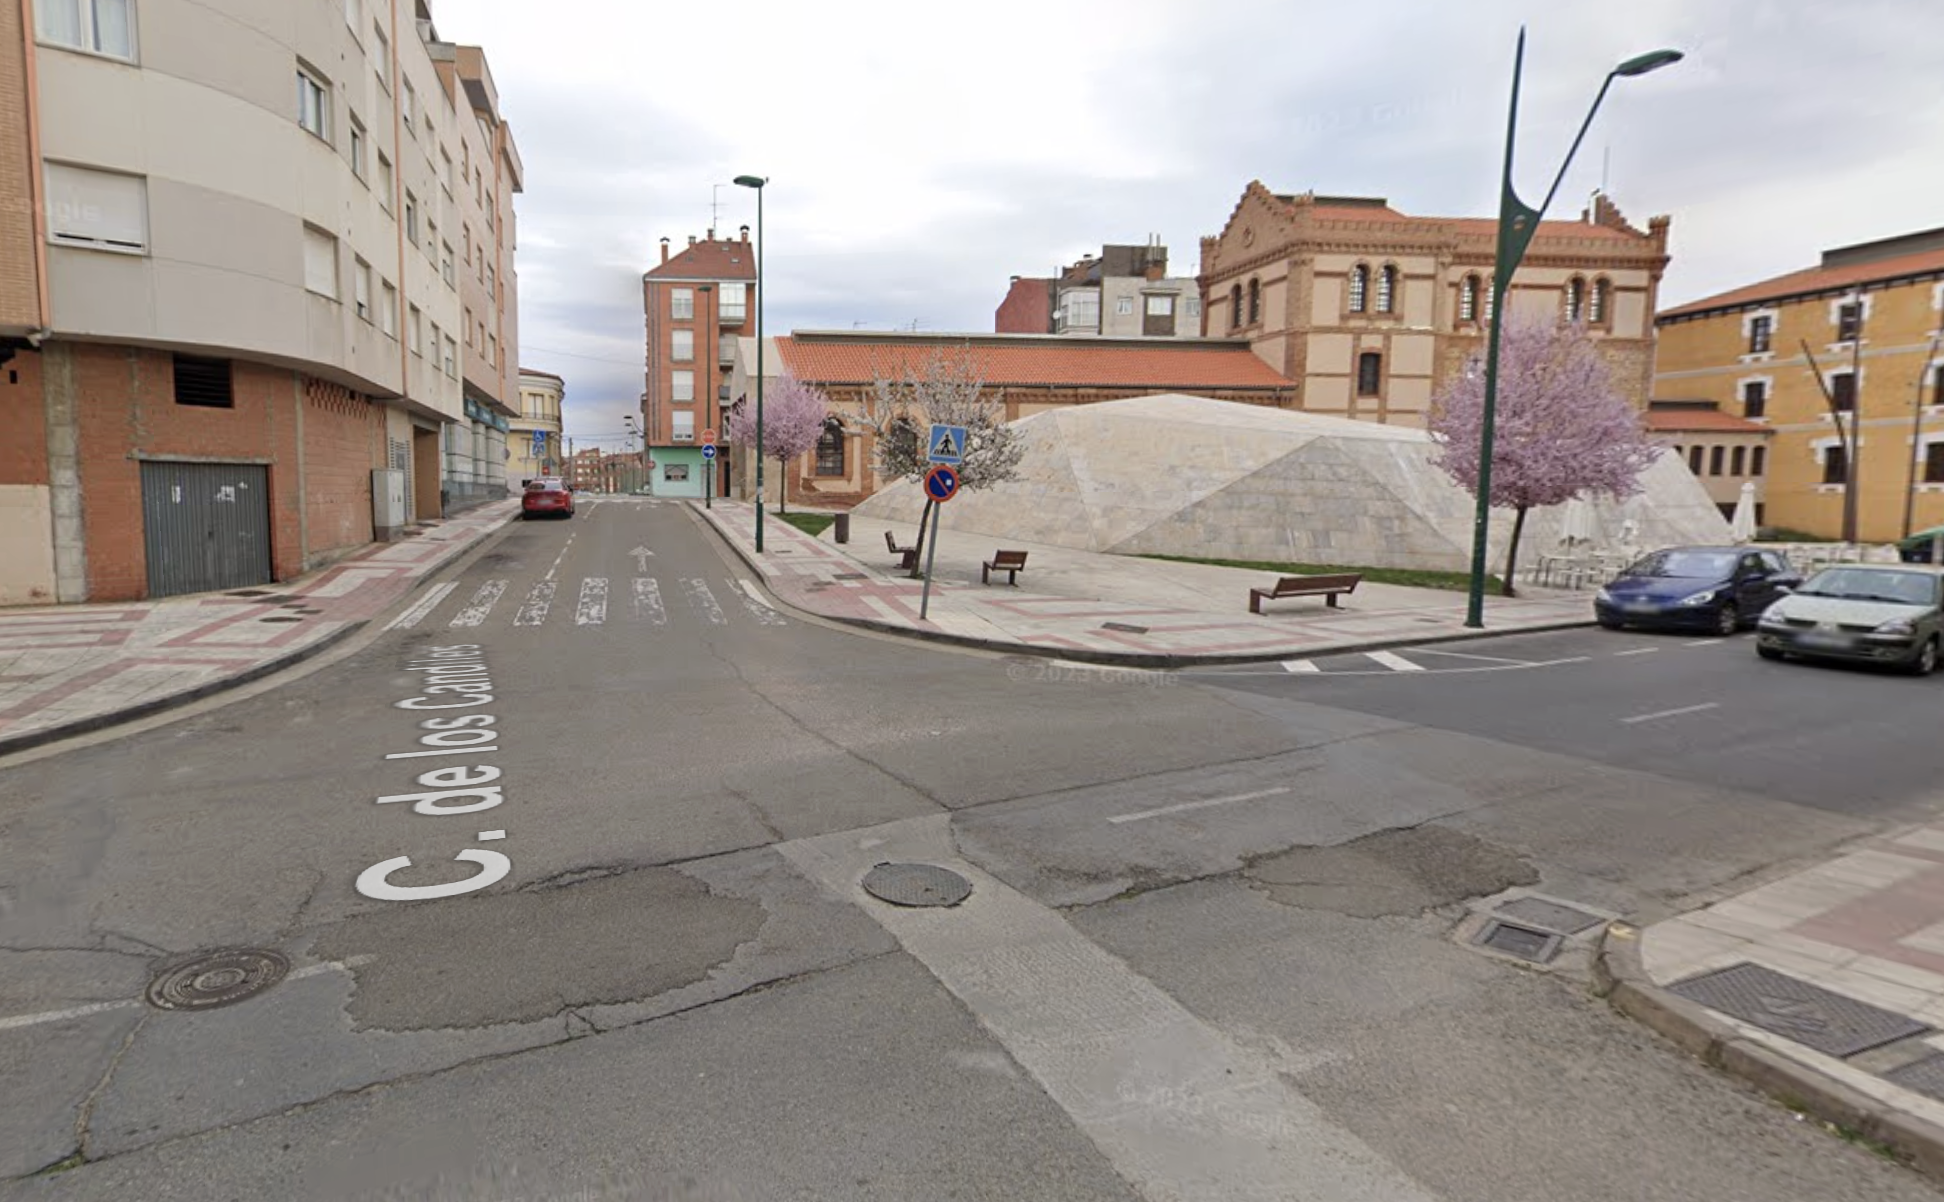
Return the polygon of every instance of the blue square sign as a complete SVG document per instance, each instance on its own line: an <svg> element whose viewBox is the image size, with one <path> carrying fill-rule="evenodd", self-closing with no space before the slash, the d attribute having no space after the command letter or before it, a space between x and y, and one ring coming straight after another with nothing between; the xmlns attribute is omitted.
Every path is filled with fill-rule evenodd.
<svg viewBox="0 0 1944 1202"><path fill-rule="evenodd" d="M937 424L932 424L928 440L928 463L958 465L962 463L966 442L966 427Z"/></svg>

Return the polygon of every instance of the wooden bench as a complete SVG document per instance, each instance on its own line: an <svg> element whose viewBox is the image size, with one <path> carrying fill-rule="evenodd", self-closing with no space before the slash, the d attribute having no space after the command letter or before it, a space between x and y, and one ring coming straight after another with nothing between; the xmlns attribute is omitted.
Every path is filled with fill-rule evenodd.
<svg viewBox="0 0 1944 1202"><path fill-rule="evenodd" d="M1009 576L1008 583L1016 586L1017 573L1026 566L1028 553L1023 551L997 550L992 559L982 564L982 583L989 584L991 572L1004 570Z"/></svg>
<svg viewBox="0 0 1944 1202"><path fill-rule="evenodd" d="M1361 578L1360 574L1281 577L1271 589L1250 589L1249 607L1250 613L1261 614L1262 601L1319 595L1325 596L1328 607L1338 608L1337 596L1353 593Z"/></svg>
<svg viewBox="0 0 1944 1202"><path fill-rule="evenodd" d="M912 570L916 565L919 552L917 547L900 547L896 542L892 531L886 530L884 536L889 551L900 558L897 567L901 570Z"/></svg>

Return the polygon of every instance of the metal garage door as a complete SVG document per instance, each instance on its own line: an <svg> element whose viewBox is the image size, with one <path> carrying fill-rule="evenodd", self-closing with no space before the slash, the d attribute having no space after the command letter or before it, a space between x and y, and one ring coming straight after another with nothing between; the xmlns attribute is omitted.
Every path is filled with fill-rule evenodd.
<svg viewBox="0 0 1944 1202"><path fill-rule="evenodd" d="M143 515L149 597L241 588L269 583L272 579L267 468L259 465L164 463L142 463Z"/></svg>

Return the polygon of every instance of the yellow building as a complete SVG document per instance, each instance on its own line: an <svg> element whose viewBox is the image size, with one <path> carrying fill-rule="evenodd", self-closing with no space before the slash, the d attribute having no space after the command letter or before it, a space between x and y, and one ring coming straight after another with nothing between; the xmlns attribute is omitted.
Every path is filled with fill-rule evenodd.
<svg viewBox="0 0 1944 1202"><path fill-rule="evenodd" d="M1852 480L1856 488L1857 539L1868 544L1894 541L1910 531L1944 524L1944 244L1943 228L1824 252L1821 264L1667 310L1659 315L1655 394L1713 400L1721 410L1770 428L1764 495L1764 524L1833 540L1843 537L1845 492ZM1848 422L1858 420L1857 464L1849 466L1831 402Z"/></svg>
<svg viewBox="0 0 1944 1202"><path fill-rule="evenodd" d="M562 445L562 407L564 384L560 377L544 372L522 368L519 374L520 415L510 422L511 430L507 440L507 477L516 486L531 477L563 475L565 460Z"/></svg>

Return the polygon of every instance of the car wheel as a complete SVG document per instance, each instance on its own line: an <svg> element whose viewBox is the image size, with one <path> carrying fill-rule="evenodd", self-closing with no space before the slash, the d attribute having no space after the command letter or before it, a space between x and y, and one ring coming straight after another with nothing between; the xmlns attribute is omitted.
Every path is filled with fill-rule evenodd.
<svg viewBox="0 0 1944 1202"><path fill-rule="evenodd" d="M1764 660L1777 661L1783 660L1785 656L1781 650L1767 646L1758 645L1756 649L1757 655Z"/></svg>
<svg viewBox="0 0 1944 1202"><path fill-rule="evenodd" d="M1926 640L1916 653L1905 665L1905 670L1912 675L1925 676L1932 674L1938 666L1938 643L1936 637Z"/></svg>
<svg viewBox="0 0 1944 1202"><path fill-rule="evenodd" d="M1740 616L1737 607L1731 603L1726 603L1720 607L1715 616L1715 633L1724 637L1736 634L1740 627Z"/></svg>

